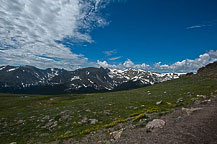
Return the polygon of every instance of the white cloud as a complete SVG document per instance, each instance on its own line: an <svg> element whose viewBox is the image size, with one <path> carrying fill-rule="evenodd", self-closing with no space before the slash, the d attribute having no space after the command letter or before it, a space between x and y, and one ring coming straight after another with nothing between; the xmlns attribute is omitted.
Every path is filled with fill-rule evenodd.
<svg viewBox="0 0 217 144"><path fill-rule="evenodd" d="M114 50L106 51L102 52L107 56L111 56L117 53L117 50L115 48Z"/></svg>
<svg viewBox="0 0 217 144"><path fill-rule="evenodd" d="M106 61L101 61L97 60L97 66L105 68L117 68L119 66L113 65L108 64Z"/></svg>
<svg viewBox="0 0 217 144"><path fill-rule="evenodd" d="M123 57L121 56L117 57L109 58L109 60L113 61L119 59Z"/></svg>
<svg viewBox="0 0 217 144"><path fill-rule="evenodd" d="M173 72L196 72L199 68L204 66L215 61L217 61L217 57L212 56L217 53L217 51L210 51L210 52L200 55L199 57L193 60L189 59L183 60L184 61L179 61L171 65L155 65L154 70L159 71L163 71L168 72L166 71Z"/></svg>
<svg viewBox="0 0 217 144"><path fill-rule="evenodd" d="M123 64L121 63L117 65L111 65L106 62L107 61L100 62L102 61L97 60L97 66L106 68L110 68L123 69L131 68L140 69L150 70L151 66L146 64L135 64L129 59L127 59Z"/></svg>
<svg viewBox="0 0 217 144"><path fill-rule="evenodd" d="M185 29L193 29L205 27L208 25L192 25L194 26L190 26Z"/></svg>
<svg viewBox="0 0 217 144"><path fill-rule="evenodd" d="M161 64L161 62L156 63L152 66L145 64L146 63L140 64L135 64L129 59L122 64L123 63L121 63L117 65L112 65L108 64L105 60L104 62L97 61L97 65L100 66L108 68L112 68L123 69L132 68L148 70L156 72L181 72L185 73L190 72L195 72L200 68L206 65L215 61L217 61L217 50L215 51L212 50L207 53L205 53L201 55L197 58L193 60L189 59L188 59L181 61L176 62L173 64L169 65L165 64Z"/></svg>
<svg viewBox="0 0 217 144"><path fill-rule="evenodd" d="M107 0L30 0L0 0L1 5L0 6L0 59L1 63L10 64L19 64L23 65L28 64L43 68L48 67L54 67L75 68L88 62L87 59L82 55L75 54L68 48L61 44L56 43L55 41L60 41L67 37L73 40L73 42L93 42L89 33L94 27L107 25L107 22L101 16L100 18L99 10L105 6Z"/></svg>

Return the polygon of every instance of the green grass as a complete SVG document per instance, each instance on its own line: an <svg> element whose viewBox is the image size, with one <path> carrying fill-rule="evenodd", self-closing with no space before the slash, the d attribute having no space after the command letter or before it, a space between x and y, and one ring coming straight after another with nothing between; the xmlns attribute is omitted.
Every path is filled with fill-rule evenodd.
<svg viewBox="0 0 217 144"><path fill-rule="evenodd" d="M160 112L165 113L179 106L188 106L192 104L191 99L192 98L199 94L210 96L210 93L217 90L217 80L209 80L204 78L194 77L185 77L177 80L173 80L147 87L128 91L111 92L107 93L85 94L55 95L24 95L4 94L0 94L0 143L9 143L15 141L22 144L23 143L47 142L71 137L79 137L96 130L114 126L119 123L126 122L128 117L133 116L135 117L130 122L134 122L139 119L146 117L146 113ZM59 124L52 131L42 128L49 120L41 121L46 115L49 115L51 119L57 120ZM94 125L88 124L82 124L78 123L85 117L88 119L97 119L99 122ZM69 110L68 114L72 117L67 121L58 121L61 116L60 113L65 110ZM185 100L180 104L176 104L177 99L181 97ZM156 101L164 100L162 104L156 106ZM25 120L24 124L18 124L18 120ZM50 136L39 136L44 133L48 133ZM66 131L71 131L71 134L65 134ZM186 93L191 92L191 97ZM152 92L149 96L147 91ZM173 103L168 106L167 102ZM141 105L145 105L142 108ZM24 96L29 96L25 98Z"/></svg>

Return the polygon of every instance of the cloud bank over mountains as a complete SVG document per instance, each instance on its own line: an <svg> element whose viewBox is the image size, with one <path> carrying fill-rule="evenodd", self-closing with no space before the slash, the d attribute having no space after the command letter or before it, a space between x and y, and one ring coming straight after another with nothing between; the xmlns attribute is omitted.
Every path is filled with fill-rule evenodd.
<svg viewBox="0 0 217 144"><path fill-rule="evenodd" d="M106 26L107 24L106 20L100 16L100 9L104 8L107 3L107 0L30 0L0 0L0 60L0 64L23 65L34 65L42 68L51 67L59 67L69 69L77 68L79 66L87 63L88 59L83 55L73 53L69 48L56 41L61 41L65 38L70 38L74 43L79 42L93 42L89 33L93 28Z"/></svg>
<svg viewBox="0 0 217 144"><path fill-rule="evenodd" d="M159 62L151 66L147 64L135 64L129 59L123 63L116 65L112 65L105 61L89 62L87 57L81 54L75 54L72 50L61 43L64 39L70 39L72 45L76 43L81 43L86 42L91 43L95 41L90 37L90 33L94 28L108 26L108 22L102 16L101 10L104 9L109 2L126 2L126 0L51 0L0 0L0 65L32 65L41 68L55 67L58 68L64 68L68 70L72 70L80 67L89 66L99 66L111 68L117 68L121 69L132 68L143 69L152 71L167 72L188 72L192 71L194 72L200 67L217 60L217 51L211 51L200 56L194 60L188 59L169 65ZM105 51L104 54L108 57L110 61L114 61L124 57L122 56L114 56L118 51L115 49L110 51ZM196 28L200 26L192 26L191 28Z"/></svg>
<svg viewBox="0 0 217 144"><path fill-rule="evenodd" d="M119 65L113 65L107 63L109 62L105 61L97 61L97 65L100 67L110 68L121 69L133 68L138 69L142 69L150 71L161 72L176 72L185 73L192 72L196 72L199 68L204 66L215 61L217 61L217 50L215 51L212 50L207 53L205 53L201 55L197 58L193 60L189 59L188 59L181 61L176 62L171 65L163 64L160 62L156 63L152 66L145 64L146 63L140 64L135 64L129 59L128 59L123 63L117 64Z"/></svg>

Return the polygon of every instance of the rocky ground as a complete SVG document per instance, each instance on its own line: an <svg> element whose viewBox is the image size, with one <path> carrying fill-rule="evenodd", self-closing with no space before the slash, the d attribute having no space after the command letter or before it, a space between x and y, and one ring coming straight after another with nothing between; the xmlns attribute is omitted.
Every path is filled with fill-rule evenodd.
<svg viewBox="0 0 217 144"><path fill-rule="evenodd" d="M217 144L217 96L212 96L212 98L208 100L199 103L195 102L195 104L188 108L179 108L168 114L159 118L149 122L146 126L142 127L137 127L132 125L124 126L118 130L114 131L114 133L110 133L110 140L99 140L99 137L106 138L105 134L100 136L101 132L91 135L89 135L81 141L77 142L69 140L62 143L87 143L92 144L96 143L119 144ZM143 121L140 121L140 125ZM106 137L109 138L109 136Z"/></svg>
<svg viewBox="0 0 217 144"><path fill-rule="evenodd" d="M159 128L150 132L147 131L147 127L145 128L133 129L131 130L129 129L123 132L124 136L115 142L114 143L124 144L128 143L141 144L217 144L217 98L213 97L211 102L206 104L199 104L192 106L195 108L187 109L180 109L176 110L170 114L160 118L165 121L166 125L161 129ZM190 113L187 113L189 109Z"/></svg>

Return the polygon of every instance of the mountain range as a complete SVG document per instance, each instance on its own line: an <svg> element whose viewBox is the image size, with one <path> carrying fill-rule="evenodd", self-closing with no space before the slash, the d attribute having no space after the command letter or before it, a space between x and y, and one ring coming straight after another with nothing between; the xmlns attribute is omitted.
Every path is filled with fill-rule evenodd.
<svg viewBox="0 0 217 144"><path fill-rule="evenodd" d="M178 78L184 74L178 73L159 73L151 72L139 69L127 69L125 70L98 68L91 67L87 68L78 69L74 71L69 71L62 69L53 68L43 69L39 69L35 67L31 66L6 66L0 66L0 93L18 93L51 94L76 93L82 93L101 92L123 90L137 88L151 85L165 81Z"/></svg>

